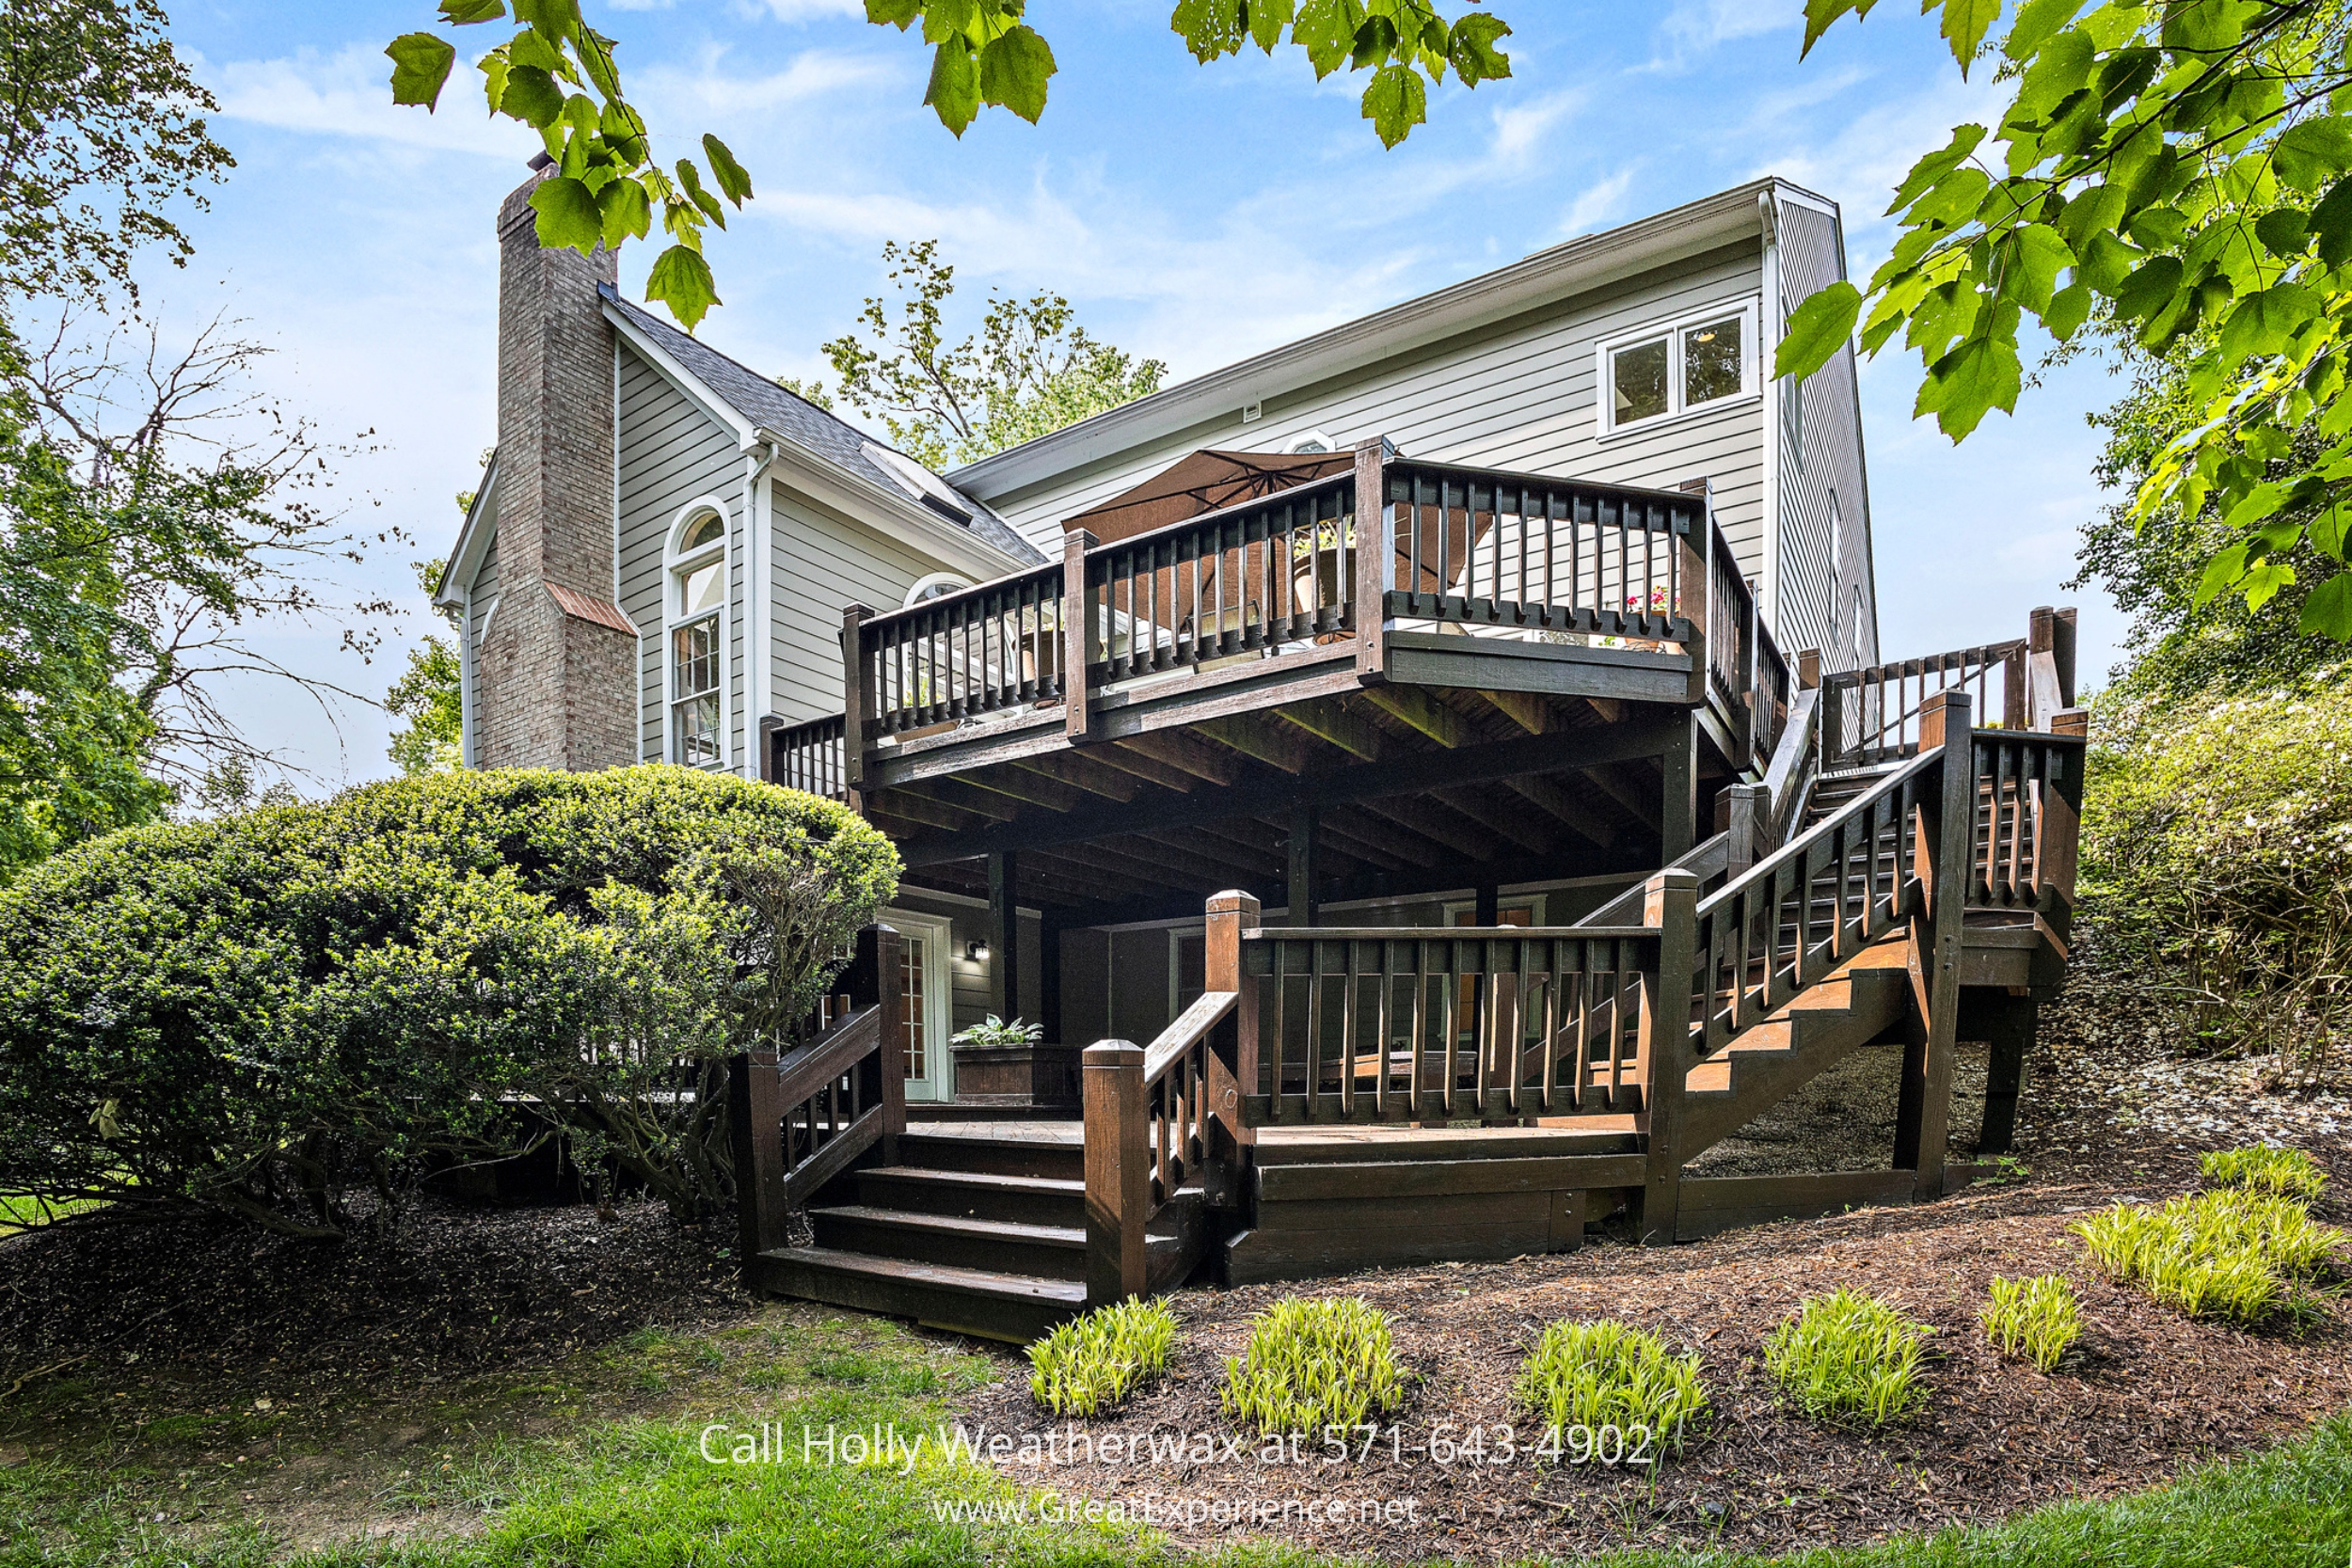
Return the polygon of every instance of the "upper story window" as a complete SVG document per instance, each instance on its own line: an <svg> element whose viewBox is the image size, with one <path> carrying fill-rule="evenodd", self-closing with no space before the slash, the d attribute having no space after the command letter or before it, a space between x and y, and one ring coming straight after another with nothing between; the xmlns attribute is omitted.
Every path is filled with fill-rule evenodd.
<svg viewBox="0 0 2352 1568"><path fill-rule="evenodd" d="M913 585L905 597L904 606L909 607L931 599L961 592L975 585L967 578L951 573L937 573L925 577Z"/></svg>
<svg viewBox="0 0 2352 1568"><path fill-rule="evenodd" d="M684 523L675 535L669 581L670 760L687 766L708 768L723 766L722 615L727 594L726 526L723 516L706 513Z"/></svg>
<svg viewBox="0 0 2352 1568"><path fill-rule="evenodd" d="M1339 451L1339 444L1333 436L1319 429L1308 432L1291 441L1284 450L1289 454L1325 454Z"/></svg>
<svg viewBox="0 0 2352 1568"><path fill-rule="evenodd" d="M1604 433L1757 392L1755 305L1751 302L1628 335L1602 345L1598 353Z"/></svg>

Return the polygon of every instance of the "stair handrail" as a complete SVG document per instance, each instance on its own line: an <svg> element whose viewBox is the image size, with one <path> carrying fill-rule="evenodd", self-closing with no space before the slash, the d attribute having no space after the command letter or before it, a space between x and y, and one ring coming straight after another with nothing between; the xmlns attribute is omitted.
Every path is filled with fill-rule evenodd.
<svg viewBox="0 0 2352 1568"><path fill-rule="evenodd" d="M1241 1197L1241 1167L1254 1137L1240 1114L1243 1066L1255 1081L1254 1032L1222 1027L1238 1014L1243 992L1239 949L1243 938L1260 928L1260 902L1248 893L1228 890L1208 900L1204 925L1204 991L1145 1048L1123 1040L1102 1040L1086 1049L1082 1077L1085 1157L1088 1301L1092 1307L1143 1295L1148 1288L1148 1225L1182 1189L1198 1178L1210 1203L1231 1208Z"/></svg>
<svg viewBox="0 0 2352 1568"><path fill-rule="evenodd" d="M886 924L860 930L853 958L840 982L849 1006L805 1045L781 1057L773 1043L761 1043L731 1058L727 1085L743 1268L750 1271L758 1256L787 1244L788 1214L877 1148L884 1164L895 1164L906 1123L903 940Z"/></svg>
<svg viewBox="0 0 2352 1568"><path fill-rule="evenodd" d="M1790 830L1802 817L1805 803L1810 800L1819 770L1818 735L1821 705L1819 688L1801 689L1789 705L1788 718L1761 781L1767 793L1765 812L1767 833L1765 848L1775 848L1788 842Z"/></svg>
<svg viewBox="0 0 2352 1568"><path fill-rule="evenodd" d="M1669 869L1691 871L1695 876L1702 890L1729 870L1732 833L1727 831L1710 836L1670 863ZM1647 895L1646 880L1638 881L1594 911L1571 923L1574 927L1619 927L1644 925L1643 912Z"/></svg>

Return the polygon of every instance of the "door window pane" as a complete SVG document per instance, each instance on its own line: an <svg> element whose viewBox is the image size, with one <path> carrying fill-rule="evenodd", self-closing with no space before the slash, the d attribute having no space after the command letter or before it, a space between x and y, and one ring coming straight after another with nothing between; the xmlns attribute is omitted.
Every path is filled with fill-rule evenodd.
<svg viewBox="0 0 2352 1568"><path fill-rule="evenodd" d="M1741 318L1737 315L1686 329L1683 335L1684 402L1686 408L1738 394L1743 390L1744 370L1741 344Z"/></svg>
<svg viewBox="0 0 2352 1568"><path fill-rule="evenodd" d="M903 1001L907 1073L909 1080L928 1081L928 1022L925 1009L928 942L922 936L910 935L904 938L902 969L905 988Z"/></svg>
<svg viewBox="0 0 2352 1568"><path fill-rule="evenodd" d="M1611 356L1612 365L1613 422L1620 425L1662 414L1667 410L1669 340L1661 338L1652 341L1617 350Z"/></svg>

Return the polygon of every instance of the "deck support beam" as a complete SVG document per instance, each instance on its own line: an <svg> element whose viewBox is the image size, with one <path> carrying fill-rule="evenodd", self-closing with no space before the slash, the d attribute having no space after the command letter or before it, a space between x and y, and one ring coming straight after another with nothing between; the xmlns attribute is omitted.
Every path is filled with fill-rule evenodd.
<svg viewBox="0 0 2352 1568"><path fill-rule="evenodd" d="M2038 1006L2030 995L2011 993L1989 999L1993 1005L1987 1007L1988 1071L1983 1116L1977 1151L1979 1159L2009 1153L2012 1148L2024 1064L2036 1037Z"/></svg>
<svg viewBox="0 0 2352 1568"><path fill-rule="evenodd" d="M1696 841L1697 796L1697 748L1700 730L1694 715L1683 719L1681 735L1661 755L1662 788L1661 809L1661 863L1671 864L1691 851Z"/></svg>
<svg viewBox="0 0 2352 1568"><path fill-rule="evenodd" d="M1299 804L1292 813L1287 852L1286 923L1293 927L1309 927L1315 925L1316 844L1320 809L1312 804Z"/></svg>
<svg viewBox="0 0 2352 1568"><path fill-rule="evenodd" d="M1965 900L1975 843L1977 796L1970 695L1959 689L1929 696L1920 712L1920 748L1943 750L1940 784L1932 792L1933 816L1922 821L1923 845L1930 856L1927 909L1911 920L1909 966L1915 1000L1898 1107L1894 1166L1915 1172L1915 1200L1927 1201L1943 1196L1947 1162L1951 1089L1960 1006Z"/></svg>
<svg viewBox="0 0 2352 1568"><path fill-rule="evenodd" d="M1016 853L1007 850L988 856L988 873L991 930L990 990L992 1012L1009 1022L1020 1013L1023 1004L1020 984L1020 926L1017 895L1018 863Z"/></svg>
<svg viewBox="0 0 2352 1568"><path fill-rule="evenodd" d="M1672 868L1656 873L1645 885L1644 924L1660 929L1658 969L1643 978L1639 1029L1645 1072L1645 1170L1638 1228L1643 1245L1670 1245L1678 1227L1683 1160L1681 1128L1684 1093L1692 1061L1690 1017L1695 956L1698 878L1691 871Z"/></svg>

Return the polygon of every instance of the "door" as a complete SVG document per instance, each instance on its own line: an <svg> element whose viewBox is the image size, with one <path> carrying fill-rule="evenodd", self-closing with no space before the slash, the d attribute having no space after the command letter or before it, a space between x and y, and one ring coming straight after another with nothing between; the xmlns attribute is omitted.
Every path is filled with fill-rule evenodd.
<svg viewBox="0 0 2352 1568"><path fill-rule="evenodd" d="M946 920L900 911L890 911L883 918L901 933L905 991L902 999L905 1032L906 1097L913 1101L952 1098L950 1056L947 1042L951 1012L947 990L950 928Z"/></svg>

